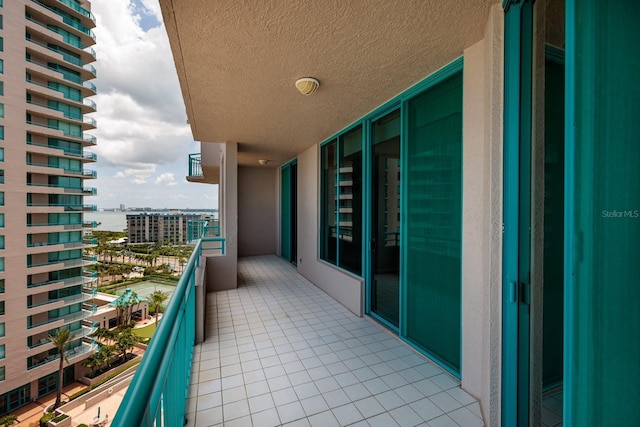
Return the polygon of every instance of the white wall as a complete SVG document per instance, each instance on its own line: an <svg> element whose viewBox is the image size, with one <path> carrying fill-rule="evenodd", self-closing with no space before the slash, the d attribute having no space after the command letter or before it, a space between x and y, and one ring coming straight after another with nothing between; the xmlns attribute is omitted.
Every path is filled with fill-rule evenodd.
<svg viewBox="0 0 640 427"><path fill-rule="evenodd" d="M319 214L319 146L316 145L299 154L297 171L298 181L297 203L298 215L298 237L297 242L298 272L307 278L359 317L363 315L363 280L326 263L319 260L318 256Z"/></svg>
<svg viewBox="0 0 640 427"><path fill-rule="evenodd" d="M485 421L490 425L499 425L500 415L501 345L502 207L502 180L503 26L504 13L500 5L496 3L489 14L484 39L464 51L463 160L463 231L462 254L462 388L480 400Z"/></svg>
<svg viewBox="0 0 640 427"><path fill-rule="evenodd" d="M220 166L219 205L221 236L225 238L226 250L224 256L209 256L206 263L207 292L237 288L238 231L238 175L237 152L237 143L228 143L221 145Z"/></svg>
<svg viewBox="0 0 640 427"><path fill-rule="evenodd" d="M275 184L277 177L277 169L269 168L239 167L238 172L238 257L275 254L277 246L278 220L276 209L278 203Z"/></svg>

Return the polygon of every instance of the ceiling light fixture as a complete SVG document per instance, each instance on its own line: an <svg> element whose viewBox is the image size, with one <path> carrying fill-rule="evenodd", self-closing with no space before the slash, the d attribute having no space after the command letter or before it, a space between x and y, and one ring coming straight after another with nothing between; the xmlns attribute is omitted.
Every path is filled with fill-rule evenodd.
<svg viewBox="0 0 640 427"><path fill-rule="evenodd" d="M320 84L320 83L317 79L309 77L304 77L306 78L301 78L296 81L295 85L299 92L305 95L310 95L316 92Z"/></svg>
<svg viewBox="0 0 640 427"><path fill-rule="evenodd" d="M265 159L259 159L258 162L259 164L264 166L268 164L269 162L269 160Z"/></svg>

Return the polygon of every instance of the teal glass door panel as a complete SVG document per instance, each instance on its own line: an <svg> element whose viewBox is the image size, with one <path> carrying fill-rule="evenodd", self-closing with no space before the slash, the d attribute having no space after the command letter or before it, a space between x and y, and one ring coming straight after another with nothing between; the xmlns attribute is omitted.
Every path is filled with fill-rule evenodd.
<svg viewBox="0 0 640 427"><path fill-rule="evenodd" d="M360 126L340 136L339 141L338 180L337 193L338 229L337 237L338 245L338 266L359 275L362 275L362 238L363 232L362 209L363 205L362 182L362 168L363 164L362 145L362 127Z"/></svg>
<svg viewBox="0 0 640 427"><path fill-rule="evenodd" d="M502 356L501 425L526 426L529 422L530 393L530 327L531 215L531 170L532 114L533 0L518 1L505 1L505 74L503 164L503 217L502 316Z"/></svg>
<svg viewBox="0 0 640 427"><path fill-rule="evenodd" d="M289 165L290 173L290 194L291 192L290 201L290 248L288 260L297 266L297 161Z"/></svg>
<svg viewBox="0 0 640 427"><path fill-rule="evenodd" d="M320 224L321 228L320 235L320 258L330 263L337 264L337 241L338 237L337 216L337 202L336 198L337 190L337 180L338 174L337 167L337 141L335 140L321 146L321 188L320 193L321 199L320 213L321 211Z"/></svg>
<svg viewBox="0 0 640 427"><path fill-rule="evenodd" d="M281 170L281 240L281 256L287 260L290 260L291 256L291 222L290 224L291 216L291 170L288 166L284 166Z"/></svg>
<svg viewBox="0 0 640 427"><path fill-rule="evenodd" d="M545 69L545 155L544 178L545 182L544 201L544 242L543 265L543 353L542 381L544 390L561 384L563 376L563 315L564 293L564 137L564 65L547 59Z"/></svg>
<svg viewBox="0 0 640 427"><path fill-rule="evenodd" d="M281 256L288 261L296 265L297 255L297 162L295 160L281 167Z"/></svg>
<svg viewBox="0 0 640 427"><path fill-rule="evenodd" d="M371 154L371 244L370 263L371 267L370 302L370 311L395 327L399 327L399 284L400 262L399 242L400 222L400 111L398 110L375 121L371 124L372 149Z"/></svg>
<svg viewBox="0 0 640 427"><path fill-rule="evenodd" d="M462 192L462 72L450 78L409 101L408 106L408 143L406 173L408 179L406 209L407 240L405 250L406 258L406 338L442 361L457 373L460 369L461 309L461 222Z"/></svg>
<svg viewBox="0 0 640 427"><path fill-rule="evenodd" d="M565 308L566 324L565 347L565 426L640 426L640 411L638 407L638 391L640 387L640 284L640 84L640 57L637 50L640 45L640 9L636 0L609 2L594 0L568 0L567 5L567 32L566 65L567 69L566 164L567 181L565 278L567 285Z"/></svg>

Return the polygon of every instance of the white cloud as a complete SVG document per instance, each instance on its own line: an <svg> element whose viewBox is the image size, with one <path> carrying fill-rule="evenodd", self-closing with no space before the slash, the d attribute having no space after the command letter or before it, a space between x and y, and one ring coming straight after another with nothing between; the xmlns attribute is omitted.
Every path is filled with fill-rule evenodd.
<svg viewBox="0 0 640 427"><path fill-rule="evenodd" d="M95 115L99 128L92 132L98 139L98 145L91 150L98 154L97 170L99 179L95 182L99 195L92 200L101 207L112 207L121 204L138 205L144 200L147 206L167 207L166 203L176 203L176 207L207 207L212 203L217 204L217 194L201 200L196 195L203 192L203 187L175 178L187 175L187 154L198 151L186 121L186 114L169 44L164 27L158 0L92 0L92 10L96 17L97 61L94 65L99 76L94 82L98 88L98 94L94 99L99 109ZM172 194L166 195L166 186L172 186ZM204 192L217 193L213 185Z"/></svg>
<svg viewBox="0 0 640 427"><path fill-rule="evenodd" d="M165 172L167 173L163 173L156 178L155 183L156 184L166 186L174 186L178 184L175 180L174 174L169 172Z"/></svg>

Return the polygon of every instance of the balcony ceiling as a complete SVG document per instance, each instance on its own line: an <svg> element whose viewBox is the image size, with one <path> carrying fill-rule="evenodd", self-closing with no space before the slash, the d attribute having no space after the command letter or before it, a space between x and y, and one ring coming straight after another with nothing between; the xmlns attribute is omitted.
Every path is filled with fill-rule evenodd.
<svg viewBox="0 0 640 427"><path fill-rule="evenodd" d="M264 158L278 165L314 144L322 141L462 54L464 48L481 39L492 0L398 0L308 1L288 0L240 1L232 0L160 0L190 124L195 140L210 142L239 142L239 164L257 165L257 160ZM300 77L314 77L321 81L320 89L312 96L303 96L294 88L294 82Z"/></svg>

